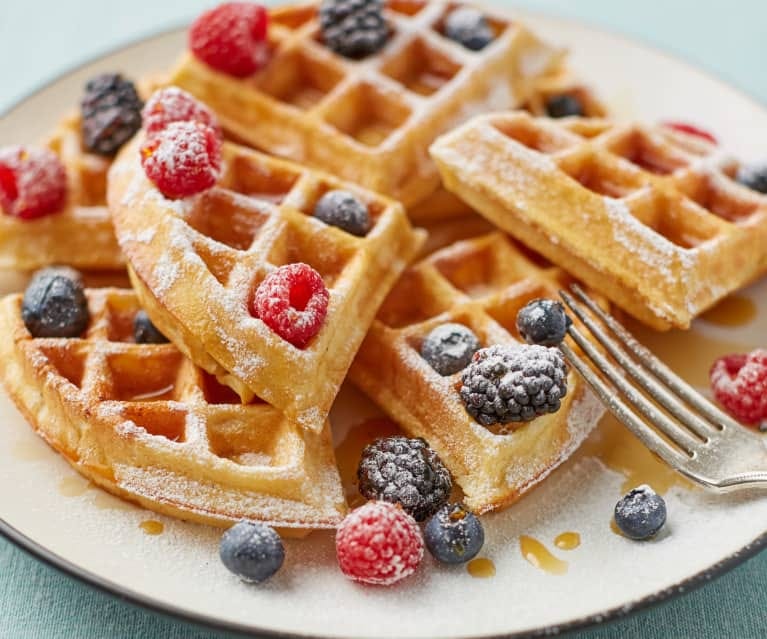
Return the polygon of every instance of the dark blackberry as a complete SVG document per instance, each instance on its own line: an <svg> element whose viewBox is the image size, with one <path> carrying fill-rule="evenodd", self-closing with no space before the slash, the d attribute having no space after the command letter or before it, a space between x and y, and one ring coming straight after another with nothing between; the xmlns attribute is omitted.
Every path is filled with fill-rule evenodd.
<svg viewBox="0 0 767 639"><path fill-rule="evenodd" d="M24 324L33 337L79 337L87 326L90 318L83 286L78 272L66 267L49 267L36 272L32 278L24 294L21 313Z"/></svg>
<svg viewBox="0 0 767 639"><path fill-rule="evenodd" d="M462 504L445 504L427 523L424 530L424 540L427 548L434 557L441 562L451 564L465 563L475 557L481 549L484 543L484 531L480 520L473 514L467 511Z"/></svg>
<svg viewBox="0 0 767 639"><path fill-rule="evenodd" d="M495 345L478 351L469 365L463 372L460 396L468 412L476 421L485 426L531 420L540 415L556 412L567 392L566 379L567 372L564 357L558 349L535 345ZM501 427L498 432L505 434L509 430Z"/></svg>
<svg viewBox="0 0 767 639"><path fill-rule="evenodd" d="M548 98L545 106L547 115L552 118L560 118L572 116L586 116L584 107L580 100L574 95L570 94L554 95Z"/></svg>
<svg viewBox="0 0 767 639"><path fill-rule="evenodd" d="M760 193L767 194L767 161L759 163L741 166L738 170L736 177L737 181L743 185L751 189Z"/></svg>
<svg viewBox="0 0 767 639"><path fill-rule="evenodd" d="M156 327L151 321L147 314L144 310L139 310L134 317L133 328L135 342L139 344L161 344L169 341Z"/></svg>
<svg viewBox="0 0 767 639"><path fill-rule="evenodd" d="M143 105L132 82L124 78L119 74L103 74L93 78L86 84L85 93L81 101L82 127L83 144L86 149L105 156L111 156L141 128L141 112Z"/></svg>
<svg viewBox="0 0 767 639"><path fill-rule="evenodd" d="M556 346L562 342L571 323L562 304L556 301L548 299L534 299L518 311L516 321L517 329L524 340L531 344L539 344L545 346Z"/></svg>
<svg viewBox="0 0 767 639"><path fill-rule="evenodd" d="M489 44L494 38L493 32L484 15L478 10L468 7L461 7L452 11L445 19L444 30L446 37L459 43L470 50L479 51Z"/></svg>
<svg viewBox="0 0 767 639"><path fill-rule="evenodd" d="M363 236L367 233L370 222L367 206L351 193L343 190L330 190L319 199L314 208L313 215L325 223L339 228L355 236Z"/></svg>
<svg viewBox="0 0 767 639"><path fill-rule="evenodd" d="M422 357L431 365L433 369L441 375L446 376L459 372L469 364L473 355L480 347L479 341L475 334L466 326L455 323L446 323L435 328L427 335L422 344L420 352Z"/></svg>
<svg viewBox="0 0 767 639"><path fill-rule="evenodd" d="M389 36L389 29L384 17L382 0L322 0L319 11L319 16L323 42L333 51L350 58L361 58L376 52L384 46Z"/></svg>
<svg viewBox="0 0 767 639"><path fill-rule="evenodd" d="M364 449L358 469L359 490L364 497L371 500L381 500L398 504L418 521L423 521L436 512L448 499L453 486L450 474L437 455L423 439L393 436L376 440Z"/></svg>
<svg viewBox="0 0 767 639"><path fill-rule="evenodd" d="M656 494L650 486L642 485L628 492L615 506L614 515L615 523L624 535L634 540L645 540L655 535L665 523L667 515L666 504L662 497Z"/></svg>
<svg viewBox="0 0 767 639"><path fill-rule="evenodd" d="M277 572L283 564L285 554L283 545L280 537L275 530L262 523L244 520L239 522L226 531L222 537L220 544L219 553L222 563L232 572L245 581L257 583L264 581Z"/></svg>

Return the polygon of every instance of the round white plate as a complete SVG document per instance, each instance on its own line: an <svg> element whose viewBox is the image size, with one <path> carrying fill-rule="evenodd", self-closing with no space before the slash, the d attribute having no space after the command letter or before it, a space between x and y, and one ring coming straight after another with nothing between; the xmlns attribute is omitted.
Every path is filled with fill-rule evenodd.
<svg viewBox="0 0 767 639"><path fill-rule="evenodd" d="M496 576L474 579L465 568L438 567L428 556L416 576L391 589L361 587L344 579L335 563L332 533L314 533L304 540L287 540L287 563L278 576L262 588L245 585L226 571L217 559L218 530L164 518L124 503L88 485L62 459L40 442L4 395L0 394L0 415L4 441L0 451L0 529L27 549L73 574L137 602L212 625L276 634L379 637L478 637L546 632L616 616L695 585L767 543L767 495L739 494L719 498L684 486L617 426L603 423L581 451L522 501L505 512L484 518L487 541L481 555L494 561ZM734 153L752 160L767 150L767 112L747 97L679 61L635 43L574 23L518 12L517 16L550 40L571 47L574 66L594 85L620 117L685 120L708 125ZM65 111L77 103L84 81L98 71L118 69L133 77L168 66L184 45L183 32L172 32L132 45L64 76L19 104L0 120L0 143L27 142L41 137ZM722 320L697 322L692 332L655 335L642 330L640 336L695 384L705 388L708 367L715 356L760 345L767 331L767 283L761 282L722 315L740 326L722 326ZM666 491L669 519L663 533L653 542L637 544L615 534L609 527L613 505L626 487L644 481ZM521 536L533 537L560 560L559 575L535 566L521 553ZM334 417L340 440L354 404L353 422L375 413L345 388ZM581 545L571 551L555 547L554 538L567 530L580 533ZM139 525L152 519L164 524L164 533L151 536ZM15 284L12 277L1 284L7 289Z"/></svg>

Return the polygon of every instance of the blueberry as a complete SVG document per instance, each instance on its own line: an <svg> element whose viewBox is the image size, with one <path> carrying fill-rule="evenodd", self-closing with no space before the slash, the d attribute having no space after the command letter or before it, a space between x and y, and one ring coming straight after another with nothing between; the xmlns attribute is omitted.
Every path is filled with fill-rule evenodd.
<svg viewBox="0 0 767 639"><path fill-rule="evenodd" d="M135 316L133 324L134 338L136 343L141 344L161 344L169 341L156 327L151 321L144 310L139 310Z"/></svg>
<svg viewBox="0 0 767 639"><path fill-rule="evenodd" d="M316 204L314 210L314 216L327 224L335 226L355 236L364 236L367 232L370 224L367 206L351 193L343 190L332 190L324 194Z"/></svg>
<svg viewBox="0 0 767 639"><path fill-rule="evenodd" d="M230 571L246 581L257 583L265 581L277 572L283 564L285 552L281 539L274 529L262 523L242 520L225 532L221 539L219 552L221 561Z"/></svg>
<svg viewBox="0 0 767 639"><path fill-rule="evenodd" d="M767 194L767 160L760 163L740 166L735 179L740 183L749 188L760 193Z"/></svg>
<svg viewBox="0 0 767 639"><path fill-rule="evenodd" d="M480 11L469 7L462 7L452 11L446 18L444 28L445 35L450 39L459 43L470 50L479 51L489 44L495 37L485 17Z"/></svg>
<svg viewBox="0 0 767 639"><path fill-rule="evenodd" d="M614 517L615 523L624 535L634 540L645 540L655 535L662 527L666 520L667 513L665 501L647 485L642 485L628 492L615 506Z"/></svg>
<svg viewBox="0 0 767 639"><path fill-rule="evenodd" d="M82 334L89 322L89 312L83 286L78 271L65 267L49 267L36 272L32 278L25 292L22 304L22 318L27 329L33 337L76 337Z"/></svg>
<svg viewBox="0 0 767 639"><path fill-rule="evenodd" d="M446 323L435 328L427 335L422 344L420 354L430 364L435 371L444 376L451 375L464 369L470 362L474 353L481 347L478 338L470 329L463 325L455 323Z"/></svg>
<svg viewBox="0 0 767 639"><path fill-rule="evenodd" d="M480 520L473 514L467 511L462 504L445 504L427 523L424 530L424 538L426 546L431 554L440 562L451 564L465 563L477 555L484 543L484 531Z"/></svg>
<svg viewBox="0 0 767 639"><path fill-rule="evenodd" d="M519 333L526 342L546 346L556 346L562 342L571 323L561 303L548 299L535 299L523 307L517 314L516 322Z"/></svg>
<svg viewBox="0 0 767 639"><path fill-rule="evenodd" d="M552 118L561 118L571 116L586 116L584 107L580 100L575 96L571 94L563 94L550 97L546 103L546 111L548 116Z"/></svg>

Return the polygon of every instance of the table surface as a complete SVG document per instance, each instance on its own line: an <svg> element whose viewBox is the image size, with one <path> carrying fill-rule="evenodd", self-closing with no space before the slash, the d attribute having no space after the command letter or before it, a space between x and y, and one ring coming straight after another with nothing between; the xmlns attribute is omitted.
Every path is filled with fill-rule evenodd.
<svg viewBox="0 0 767 639"><path fill-rule="evenodd" d="M117 2L100 0L39 1L22 3L0 2L0 113L38 87L74 65L119 45L188 21L211 2L196 0L134 0ZM631 35L684 57L767 103L767 79L762 66L767 56L767 4L762 0L740 0L736 3L722 0L645 0L633 3L604 0L518 0L509 4L579 19ZM111 637L142 637L146 639L196 639L228 636L149 612L92 589L36 561L5 540L0 538L0 637ZM731 636L745 639L767 636L767 590L764 586L767 569L767 552L763 552L731 572L696 591L614 623L567 635L575 639L682 637L710 637Z"/></svg>

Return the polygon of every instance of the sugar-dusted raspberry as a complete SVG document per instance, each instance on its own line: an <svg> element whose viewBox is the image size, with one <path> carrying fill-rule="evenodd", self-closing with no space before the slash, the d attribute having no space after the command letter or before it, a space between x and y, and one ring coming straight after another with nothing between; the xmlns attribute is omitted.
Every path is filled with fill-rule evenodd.
<svg viewBox="0 0 767 639"><path fill-rule="evenodd" d="M713 144L718 144L717 138L709 132L699 127L688 123L675 121L668 121L663 123L664 126L675 131L701 138Z"/></svg>
<svg viewBox="0 0 767 639"><path fill-rule="evenodd" d="M269 51L266 39L268 16L266 9L262 6L251 2L228 2L221 5L200 15L192 25L189 32L189 47L196 57L216 70L238 77L243 77L253 74L265 65L268 59Z"/></svg>
<svg viewBox="0 0 767 639"><path fill-rule="evenodd" d="M141 162L147 176L167 198L180 198L196 194L211 188L215 183L221 170L221 141L212 128L198 122L173 122L160 132L149 136L141 148Z"/></svg>
<svg viewBox="0 0 767 639"><path fill-rule="evenodd" d="M4 214L28 220L59 212L65 204L67 189L67 181L65 168L56 154L47 149L13 146L0 149L0 206Z"/></svg>
<svg viewBox="0 0 767 639"><path fill-rule="evenodd" d="M142 112L143 124L148 134L157 133L173 122L191 121L203 123L213 129L220 138L221 136L221 127L215 114L204 104L187 92L177 87L172 86L158 90L147 101Z"/></svg>
<svg viewBox="0 0 767 639"><path fill-rule="evenodd" d="M338 528L336 536L336 550L340 568L347 577L362 583L380 585L391 585L411 575L422 561L424 545L420 529L413 518L397 505L386 502L369 502L347 515Z"/></svg>
<svg viewBox="0 0 767 639"><path fill-rule="evenodd" d="M294 263L277 268L264 279L256 290L251 307L251 312L265 323L278 335L298 348L304 348L319 331L326 317L329 300L329 293L319 273L305 263Z"/></svg>
<svg viewBox="0 0 767 639"><path fill-rule="evenodd" d="M757 349L748 354L738 354L725 356L715 361L710 371L710 381L715 398L737 419L747 425L756 426L767 421L767 349Z"/></svg>

